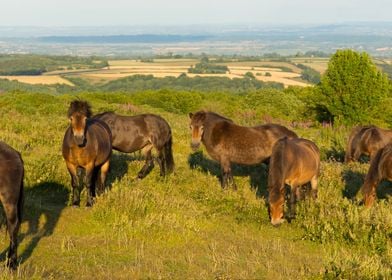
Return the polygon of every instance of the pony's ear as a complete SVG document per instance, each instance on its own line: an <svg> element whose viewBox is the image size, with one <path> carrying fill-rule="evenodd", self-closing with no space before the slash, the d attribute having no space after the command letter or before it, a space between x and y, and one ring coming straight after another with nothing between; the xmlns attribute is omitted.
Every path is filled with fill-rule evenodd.
<svg viewBox="0 0 392 280"><path fill-rule="evenodd" d="M193 114L194 113L189 113L190 120L191 118L192 120Z"/></svg>

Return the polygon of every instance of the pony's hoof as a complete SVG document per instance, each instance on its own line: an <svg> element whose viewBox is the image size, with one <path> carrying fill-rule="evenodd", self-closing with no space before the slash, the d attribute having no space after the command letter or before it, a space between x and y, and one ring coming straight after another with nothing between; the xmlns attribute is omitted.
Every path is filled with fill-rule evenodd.
<svg viewBox="0 0 392 280"><path fill-rule="evenodd" d="M7 259L7 265L6 263L7 268L9 268L11 270L16 270L17 268L17 262L18 261L14 260L9 259L8 261Z"/></svg>
<svg viewBox="0 0 392 280"><path fill-rule="evenodd" d="M73 208L79 208L80 206L80 202L73 202L72 205Z"/></svg>

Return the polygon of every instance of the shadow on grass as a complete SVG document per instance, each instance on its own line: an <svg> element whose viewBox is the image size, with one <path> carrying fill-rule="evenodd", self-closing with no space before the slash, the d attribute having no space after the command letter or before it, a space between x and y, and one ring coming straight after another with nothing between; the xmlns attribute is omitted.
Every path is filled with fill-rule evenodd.
<svg viewBox="0 0 392 280"><path fill-rule="evenodd" d="M336 149L337 148L334 148L326 150L321 150L321 160L332 160L338 162L344 162L345 154L346 153L342 150Z"/></svg>
<svg viewBox="0 0 392 280"><path fill-rule="evenodd" d="M119 180L120 180L127 174L128 170L128 163L131 162L136 161L143 160L140 156L140 155L134 153L130 154L123 153L117 152L113 152L113 153L110 160L110 170L107 177L106 184L109 189L110 187L114 181ZM136 178L136 173L135 176Z"/></svg>
<svg viewBox="0 0 392 280"><path fill-rule="evenodd" d="M342 193L343 197L353 200L355 200L356 197L363 183L364 178L364 174L362 173L350 170L344 170L342 173L343 180L345 185L343 190Z"/></svg>
<svg viewBox="0 0 392 280"><path fill-rule="evenodd" d="M232 170L233 176L242 176L240 177L249 176L250 178L250 184L253 189L256 189L256 193L257 197L261 197L266 198L268 190L267 189L267 183L268 169L266 164L250 165L251 166L244 165L232 164ZM188 163L191 169L198 169L205 173L211 174L217 177L221 183L222 178L221 173L221 169L219 163L210 159L206 158L201 151L197 151L188 157Z"/></svg>
<svg viewBox="0 0 392 280"><path fill-rule="evenodd" d="M53 182L45 182L26 188L25 186L24 193L25 201L23 211L23 218L22 223L28 222L28 232L18 235L19 244L25 239L29 239L28 243L22 253L18 255L18 259L22 264L30 257L42 238L52 235L61 214L63 210L67 205L69 194L69 190L63 185ZM5 260L8 248L0 254L1 261Z"/></svg>
<svg viewBox="0 0 392 280"><path fill-rule="evenodd" d="M349 170L341 172L345 183L345 187L343 190L343 196L347 198L352 200L356 200L357 195L364 182L365 174ZM376 194L378 199L385 199L392 196L392 182L384 180L377 186Z"/></svg>

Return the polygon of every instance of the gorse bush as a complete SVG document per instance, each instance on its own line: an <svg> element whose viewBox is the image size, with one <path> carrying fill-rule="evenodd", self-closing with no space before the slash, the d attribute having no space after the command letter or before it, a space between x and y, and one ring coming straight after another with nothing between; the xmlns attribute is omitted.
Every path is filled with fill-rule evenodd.
<svg viewBox="0 0 392 280"><path fill-rule="evenodd" d="M340 50L334 54L328 64L328 68L322 77L320 85L318 86L319 92L317 103L319 107L320 114L324 114L323 118L329 121L339 122L345 124L364 124L385 119L383 104L385 100L392 97L391 92L391 86L389 81L387 75L379 71L366 53L360 53L350 50Z"/></svg>

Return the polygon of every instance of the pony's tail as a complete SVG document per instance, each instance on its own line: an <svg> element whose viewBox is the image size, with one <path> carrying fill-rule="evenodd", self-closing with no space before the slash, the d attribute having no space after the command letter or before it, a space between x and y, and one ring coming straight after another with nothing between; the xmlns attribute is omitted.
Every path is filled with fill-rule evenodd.
<svg viewBox="0 0 392 280"><path fill-rule="evenodd" d="M368 182L373 182L378 180L379 176L378 167L379 169L379 164L385 148L382 148L378 150L375 156L370 163L369 171L368 172L365 178L365 184Z"/></svg>
<svg viewBox="0 0 392 280"><path fill-rule="evenodd" d="M361 192L364 197L366 206L370 206L373 202L374 198L372 197L372 193L375 194L374 191L375 186L379 183L380 179L379 168L379 164L381 160L385 148L383 148L378 150L375 157L371 160L370 166L367 174L366 174L363 186L361 188Z"/></svg>
<svg viewBox="0 0 392 280"><path fill-rule="evenodd" d="M287 136L278 140L275 144L273 148L272 153L270 160L268 179L269 199L271 202L277 200L281 194L282 188L284 188L284 179L285 171L284 166L285 168L284 159L284 151L287 144Z"/></svg>
<svg viewBox="0 0 392 280"><path fill-rule="evenodd" d="M353 159L352 160L353 154L353 146L352 148L354 138L356 137L361 129L360 127L356 127L351 133L349 137L348 143L346 149L344 162L347 163L351 162Z"/></svg>
<svg viewBox="0 0 392 280"><path fill-rule="evenodd" d="M24 168L23 166L22 173L21 181L20 185L19 196L17 203L17 217L19 221L19 225L20 223L21 225L23 216L24 200Z"/></svg>
<svg viewBox="0 0 392 280"><path fill-rule="evenodd" d="M163 163L165 167L166 174L164 175L172 173L174 171L174 167L175 167L172 149L172 135L170 134L168 141L164 144L163 151Z"/></svg>

